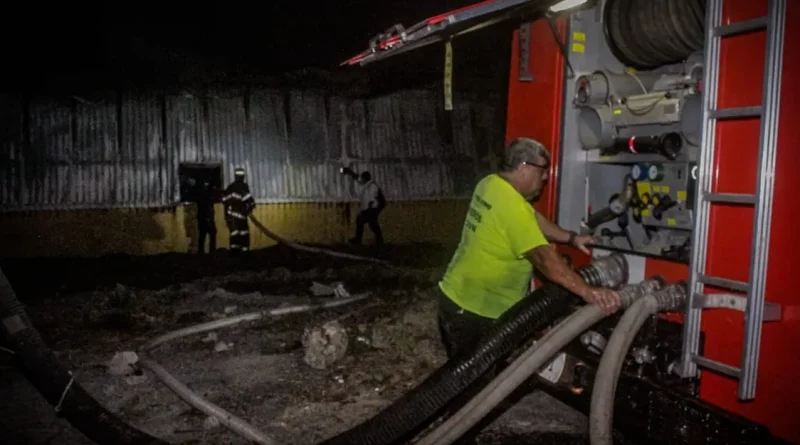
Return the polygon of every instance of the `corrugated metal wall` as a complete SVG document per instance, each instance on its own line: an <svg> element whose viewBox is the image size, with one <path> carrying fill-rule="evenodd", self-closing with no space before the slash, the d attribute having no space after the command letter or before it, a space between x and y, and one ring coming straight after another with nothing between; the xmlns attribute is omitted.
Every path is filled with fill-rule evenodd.
<svg viewBox="0 0 800 445"><path fill-rule="evenodd" d="M81 208L157 207L174 205L179 200L178 167L181 163L221 163L226 184L237 166L245 167L253 194L259 202L334 202L354 199L356 191L351 181L339 174L339 167L352 164L358 170L369 169L391 200L466 197L477 180L489 170L488 148L503 143L502 101L467 95L458 96L450 116L443 112L440 97L433 91L406 91L371 99L335 98L315 91L229 90L198 93L186 92L175 94L113 92L100 97L56 99L43 97L0 96L0 211Z"/></svg>

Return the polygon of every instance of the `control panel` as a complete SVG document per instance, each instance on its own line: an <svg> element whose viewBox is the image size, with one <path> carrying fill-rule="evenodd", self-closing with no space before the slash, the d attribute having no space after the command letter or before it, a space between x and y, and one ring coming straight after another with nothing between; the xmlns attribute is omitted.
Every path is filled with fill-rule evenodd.
<svg viewBox="0 0 800 445"><path fill-rule="evenodd" d="M631 207L632 219L637 223L650 227L674 229L693 230L693 220L692 216L694 200L694 190L692 176L692 170L696 174L695 163L675 164L641 163L632 165L631 175L636 184L636 195Z"/></svg>
<svg viewBox="0 0 800 445"><path fill-rule="evenodd" d="M595 248L657 257L688 263L691 252L695 189L702 117L702 54L696 53L672 65L663 65L648 71L637 71L622 63L601 37L581 46L583 53L571 52L569 60L575 74L565 82L566 94L572 101L564 110L560 171L558 224L563 227L594 236ZM584 36L604 36L602 21L590 11L574 13L579 30L570 37L580 39Z"/></svg>

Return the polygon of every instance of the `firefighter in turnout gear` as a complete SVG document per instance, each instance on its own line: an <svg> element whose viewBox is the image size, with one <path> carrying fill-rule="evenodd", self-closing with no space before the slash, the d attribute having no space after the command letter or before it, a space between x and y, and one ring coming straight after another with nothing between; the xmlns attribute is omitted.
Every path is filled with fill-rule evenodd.
<svg viewBox="0 0 800 445"><path fill-rule="evenodd" d="M241 168L237 168L234 173L235 179L223 192L223 204L225 208L225 213L227 225L230 231L230 249L233 251L245 251L249 250L250 240L248 217L255 207L254 199L251 194L249 187L245 181L245 171Z"/></svg>

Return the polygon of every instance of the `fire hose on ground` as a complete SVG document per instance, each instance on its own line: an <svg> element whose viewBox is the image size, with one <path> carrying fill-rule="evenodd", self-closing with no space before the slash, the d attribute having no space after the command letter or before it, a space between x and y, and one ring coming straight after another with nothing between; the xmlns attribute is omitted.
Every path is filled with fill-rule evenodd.
<svg viewBox="0 0 800 445"><path fill-rule="evenodd" d="M604 317L596 305L588 305L579 309L564 320L526 350L487 385L460 410L423 438L415 445L450 445L468 431L515 390L543 367L552 356ZM661 288L664 281L660 278L653 278L637 284L626 286L619 291L623 307L629 307L646 295L650 295Z"/></svg>
<svg viewBox="0 0 800 445"><path fill-rule="evenodd" d="M436 414L488 371L494 364L555 319L569 312L575 297L561 287L551 283L547 283L510 308L499 318L473 351L466 351L454 357L427 377L421 384L401 397L379 413L361 424L323 442L324 445L384 445L400 443L410 438L435 419ZM616 288L628 281L628 264L623 255L615 254L592 263L576 270L591 286Z"/></svg>
<svg viewBox="0 0 800 445"><path fill-rule="evenodd" d="M618 379L628 352L636 336L646 320L656 313L664 311L673 311L681 308L687 298L688 290L685 282L680 282L637 301L627 309L615 328L606 346L599 364L592 391L590 407L590 445L613 445L613 420L614 402Z"/></svg>
<svg viewBox="0 0 800 445"><path fill-rule="evenodd" d="M477 351L447 364L432 375L422 384L369 420L322 443L369 443L374 444L393 443L406 437L462 391L489 368L496 360L510 351L521 336L526 338L534 331L568 309L570 300L565 290L553 285L548 285L535 292L509 312L507 323L498 323L499 327L482 342ZM216 329L261 317L259 313L254 315L245 315L232 319L206 323L166 334L150 342L141 348L140 361L186 402L210 416L216 417L222 424L243 437L260 444L273 444L272 439L244 421L199 396L172 376L161 366L146 355L149 350L170 340ZM627 280L627 264L622 256L614 255L579 269L579 273L592 285L601 286L605 285L616 286Z"/></svg>
<svg viewBox="0 0 800 445"><path fill-rule="evenodd" d="M100 404L74 380L74 376L62 366L58 359L46 344L31 322L4 273L0 269L0 332L5 343L14 353L14 358L26 377L48 402L55 407L57 414L63 417L90 439L99 444L167 445L167 442L151 436L129 425Z"/></svg>
<svg viewBox="0 0 800 445"><path fill-rule="evenodd" d="M554 319L569 311L571 304L571 294L551 283L536 290L506 313L473 352L457 357L435 372L421 385L369 420L324 442L328 445L336 443L361 444L390 444L407 438L434 416L442 408L471 384L497 361ZM4 334L22 359L27 359L32 380L37 378L36 372L47 374L44 384L39 378L37 387L53 404L55 399L64 407L65 417L89 437L101 444L120 443L165 443L131 427L111 414L76 384L52 354L29 322L11 287L3 276L0 300L2 307ZM142 348L143 364L164 380L167 385L193 406L219 419L223 424L249 439L265 444L274 443L268 437L238 418L206 401L168 374L165 369L146 356L146 351L166 341L280 313L291 313L349 303L363 296L335 301L321 305L308 305L245 315L186 328L164 335L150 342ZM622 255L612 255L578 269L578 273L592 286L618 287L627 280L627 263ZM25 331L33 339L26 342L15 341L15 335ZM8 323L10 319L21 320L22 329ZM85 404L89 409L74 409L78 402ZM65 391L59 384L65 382Z"/></svg>
<svg viewBox="0 0 800 445"><path fill-rule="evenodd" d="M266 236L280 244L296 250L301 251L318 254L322 254L334 257L359 261L370 262L387 266L392 265L387 261L365 256L346 253L323 248L312 247L291 241L281 237L269 229L254 217L250 214L249 218L258 229Z"/></svg>
<svg viewBox="0 0 800 445"><path fill-rule="evenodd" d="M173 376L162 366L147 355L149 351L172 340L233 326L245 322L258 320L263 318L337 307L363 300L368 296L362 295L348 298L337 299L323 303L300 305L244 314L237 316L191 326L173 331L155 338L141 347L138 353L141 365L151 371L169 388L190 405L209 416L218 419L222 425L243 437L255 443L266 445L275 445L274 441L249 423L207 400L193 391Z"/></svg>

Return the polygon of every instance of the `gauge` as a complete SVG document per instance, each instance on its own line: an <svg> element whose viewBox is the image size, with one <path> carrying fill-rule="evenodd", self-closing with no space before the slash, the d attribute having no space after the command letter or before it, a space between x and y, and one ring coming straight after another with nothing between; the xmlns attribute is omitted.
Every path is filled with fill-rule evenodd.
<svg viewBox="0 0 800 445"><path fill-rule="evenodd" d="M643 181L647 180L648 172L648 164L635 164L631 169L631 176L633 180L638 181Z"/></svg>
<svg viewBox="0 0 800 445"><path fill-rule="evenodd" d="M642 173L642 169L640 165L637 164L632 167L631 171L631 175L635 180L639 180L640 177Z"/></svg>
<svg viewBox="0 0 800 445"><path fill-rule="evenodd" d="M663 166L656 164L651 164L648 169L648 179L651 181L659 181L664 178L663 170Z"/></svg>

